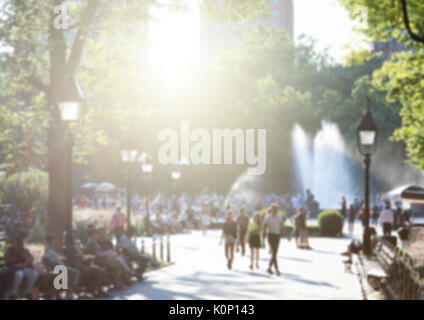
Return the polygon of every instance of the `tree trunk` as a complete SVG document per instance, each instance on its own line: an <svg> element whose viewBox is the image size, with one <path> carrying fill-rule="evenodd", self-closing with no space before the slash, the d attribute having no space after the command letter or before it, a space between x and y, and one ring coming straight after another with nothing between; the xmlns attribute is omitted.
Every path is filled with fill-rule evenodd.
<svg viewBox="0 0 424 320"><path fill-rule="evenodd" d="M55 29L53 25L54 15L52 15L49 37L50 48L50 76L49 97L48 102L51 109L51 115L48 132L48 163L49 183L48 206L48 219L47 228L48 232L56 234L56 249L62 253L63 241L63 233L65 226L66 202L66 175L67 177L66 163L67 159L66 154L66 144L64 132L65 132L57 105L57 96L63 89L66 84L65 78L67 73L66 62L66 41L62 30ZM56 5L61 4L61 1L57 1Z"/></svg>
<svg viewBox="0 0 424 320"><path fill-rule="evenodd" d="M66 155L64 151L64 146L65 142L63 138L63 132L58 119L51 119L48 134L48 163L49 183L48 206L48 217L47 232L56 234L56 249L60 252L62 251L63 233L65 225L66 201L66 166L65 168Z"/></svg>

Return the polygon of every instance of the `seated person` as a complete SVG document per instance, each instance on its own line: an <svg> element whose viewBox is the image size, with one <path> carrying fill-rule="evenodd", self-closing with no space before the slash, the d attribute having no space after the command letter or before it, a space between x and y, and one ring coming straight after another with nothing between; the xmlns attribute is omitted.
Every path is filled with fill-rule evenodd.
<svg viewBox="0 0 424 320"><path fill-rule="evenodd" d="M102 289L105 283L106 269L96 265L95 260L96 256L88 254L84 254L80 247L75 243L76 257L77 255L76 263L76 267L80 270L81 274L79 281L81 286L85 286L94 296L99 297L105 298L110 296Z"/></svg>
<svg viewBox="0 0 424 320"><path fill-rule="evenodd" d="M131 239L133 232L133 228L129 227L127 230L127 235L122 228L116 229L116 236L119 240L118 247L122 250L124 255L130 260L136 262L138 266L137 273L141 279L143 279L143 275L151 259L147 256L140 253L135 243Z"/></svg>
<svg viewBox="0 0 424 320"><path fill-rule="evenodd" d="M10 279L12 279L14 275L14 269L10 267L5 267L0 270L0 300L4 300L6 291L8 287L10 282L11 282Z"/></svg>
<svg viewBox="0 0 424 320"><path fill-rule="evenodd" d="M347 251L342 253L343 256L347 256L348 258L349 259L343 262L348 263L352 263L352 255L355 254L359 254L359 252L363 249L363 245L360 239L355 239L350 242L350 243L347 248ZM377 244L378 240L378 238L376 230L373 226L368 229L370 230L371 242L371 252L373 252Z"/></svg>
<svg viewBox="0 0 424 320"><path fill-rule="evenodd" d="M12 270L13 276L13 281L10 298L12 300L16 299L18 294L19 289L24 280L26 280L25 296L29 299L33 299L32 293L38 274L33 265L33 258L29 250L24 247L24 238L21 234L11 235L10 240L11 244L10 247L6 250L4 258L5 258L6 267Z"/></svg>
<svg viewBox="0 0 424 320"><path fill-rule="evenodd" d="M95 261L97 265L111 272L114 276L114 286L119 289L123 287L123 283L128 281L131 274L130 270L123 259L119 257L119 256L115 250L112 243L106 239L105 234L101 230L97 230L92 226L88 229L89 238L85 247L85 253L90 254L95 256Z"/></svg>
<svg viewBox="0 0 424 320"><path fill-rule="evenodd" d="M60 265L65 266L68 272L68 276L69 282L67 286L69 291L67 292L67 296L70 297L70 294L75 291L78 280L80 275L80 271L74 267L68 266L64 263L66 259L65 257L61 256L54 250L55 242L55 236L51 234L46 237L46 244L44 254L42 259L43 263L47 270L47 272L54 272L55 267Z"/></svg>

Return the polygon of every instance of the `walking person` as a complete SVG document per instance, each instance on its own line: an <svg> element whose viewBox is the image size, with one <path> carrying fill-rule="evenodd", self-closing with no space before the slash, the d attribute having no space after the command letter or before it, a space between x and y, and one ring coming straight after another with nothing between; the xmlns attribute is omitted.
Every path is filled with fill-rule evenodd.
<svg viewBox="0 0 424 320"><path fill-rule="evenodd" d="M111 219L109 225L109 230L114 234L115 234L117 229L121 228L124 229L126 225L127 219L125 214L121 211L121 207L117 205L116 210ZM119 239L116 240L119 241Z"/></svg>
<svg viewBox="0 0 424 320"><path fill-rule="evenodd" d="M247 232L249 224L249 219L246 214L246 208L242 207L236 220L238 228L238 243L241 248L241 253L243 257L245 255L245 251Z"/></svg>
<svg viewBox="0 0 424 320"><path fill-rule="evenodd" d="M203 234L205 237L207 233L207 229L208 229L211 222L211 218L209 209L207 204L203 204L202 206L200 220L201 226L203 233Z"/></svg>
<svg viewBox="0 0 424 320"><path fill-rule="evenodd" d="M376 226L378 225L378 221L380 213L379 207L376 202L375 201L372 210L372 216L371 214L372 219L372 223L375 227Z"/></svg>
<svg viewBox="0 0 424 320"><path fill-rule="evenodd" d="M249 245L251 250L251 258L250 269L253 270L254 265L254 261L257 269L259 269L259 253L261 246L261 239L260 235L261 221L260 217L259 212L256 212L253 216L252 220L249 225L248 230Z"/></svg>
<svg viewBox="0 0 424 320"><path fill-rule="evenodd" d="M221 240L221 244L223 239L225 242L225 247L224 245L226 260L227 258L227 266L231 271L234 258L234 248L236 243L237 235L237 225L233 218L233 214L232 211L228 211L226 216L226 220L222 228L222 235Z"/></svg>
<svg viewBox="0 0 424 320"><path fill-rule="evenodd" d="M348 218L348 229L349 235L353 235L354 229L355 220L356 216L355 208L353 204L351 204L349 205Z"/></svg>
<svg viewBox="0 0 424 320"><path fill-rule="evenodd" d="M295 232L296 242L297 248L310 250L312 249L309 245L307 226L306 222L309 217L310 213L306 214L306 212L305 208L301 207L296 211L298 211L296 215L293 218L295 228Z"/></svg>
<svg viewBox="0 0 424 320"><path fill-rule="evenodd" d="M269 246L271 251L271 257L269 265L268 270L267 270L269 274L273 274L272 267L274 266L276 274L280 275L278 266L277 257L279 246L280 238L282 233L284 222L285 222L283 218L278 212L278 207L274 204L271 208L271 213L266 217L264 221L263 231L264 237L266 233L267 234Z"/></svg>
<svg viewBox="0 0 424 320"><path fill-rule="evenodd" d="M341 214L342 214L344 219L346 219L347 215L347 204L346 199L343 195L341 202Z"/></svg>
<svg viewBox="0 0 424 320"><path fill-rule="evenodd" d="M400 226L399 219L401 215L402 211L402 203L399 201L398 200L395 204L396 208L394 212L394 218L393 229L397 229Z"/></svg>
<svg viewBox="0 0 424 320"><path fill-rule="evenodd" d="M381 213L380 216L380 225L382 226L383 230L383 235L386 236L390 236L395 222L395 217L393 212L390 207L390 203L386 203L385 208Z"/></svg>

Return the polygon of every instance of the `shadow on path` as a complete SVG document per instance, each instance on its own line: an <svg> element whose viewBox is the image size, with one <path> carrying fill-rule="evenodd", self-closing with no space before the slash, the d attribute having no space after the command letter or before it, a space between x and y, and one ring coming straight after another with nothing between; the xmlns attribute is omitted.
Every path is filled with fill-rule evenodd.
<svg viewBox="0 0 424 320"><path fill-rule="evenodd" d="M318 286L324 286L336 289L339 289L339 287L335 286L328 282L322 281L317 281L305 279L298 275L290 273L281 272L281 276L288 279L295 281L304 283L309 285Z"/></svg>

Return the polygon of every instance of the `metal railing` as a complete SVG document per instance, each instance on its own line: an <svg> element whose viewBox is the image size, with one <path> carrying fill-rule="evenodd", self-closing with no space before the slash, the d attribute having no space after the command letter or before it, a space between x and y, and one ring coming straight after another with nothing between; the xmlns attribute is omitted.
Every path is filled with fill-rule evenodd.
<svg viewBox="0 0 424 320"><path fill-rule="evenodd" d="M161 235L157 236L153 236L148 238L141 238L141 251L143 254L147 254L151 256L154 262L162 262L171 263L171 246L170 235Z"/></svg>
<svg viewBox="0 0 424 320"><path fill-rule="evenodd" d="M424 278L421 277L417 269L414 265L414 261L408 253L401 249L385 241L382 241L385 247L392 251L393 255L393 262L386 268L387 278L384 284L386 288L386 292L389 296L389 298L397 300L424 300Z"/></svg>

